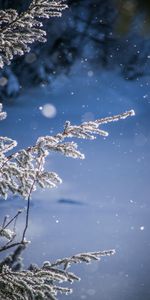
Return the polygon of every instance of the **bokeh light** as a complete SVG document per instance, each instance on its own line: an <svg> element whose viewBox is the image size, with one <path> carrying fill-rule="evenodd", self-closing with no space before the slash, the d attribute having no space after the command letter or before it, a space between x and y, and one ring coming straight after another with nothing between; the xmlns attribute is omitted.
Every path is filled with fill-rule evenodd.
<svg viewBox="0 0 150 300"><path fill-rule="evenodd" d="M54 118L56 116L57 112L56 107L52 104L48 103L46 104L41 107L38 108L40 109L43 116L47 118Z"/></svg>

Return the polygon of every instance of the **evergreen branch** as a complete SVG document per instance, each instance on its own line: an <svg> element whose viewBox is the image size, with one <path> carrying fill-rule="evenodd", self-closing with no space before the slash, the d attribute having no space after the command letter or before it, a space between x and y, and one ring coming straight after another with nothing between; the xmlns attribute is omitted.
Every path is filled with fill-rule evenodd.
<svg viewBox="0 0 150 300"><path fill-rule="evenodd" d="M31 265L28 270L18 271L13 272L11 260L16 263L17 259L19 259L21 253L23 249L19 247L11 256L6 258L0 265L1 269L0 278L0 296L5 295L1 298L4 300L17 300L28 299L33 300L37 299L46 300L50 299L57 300L55 296L59 293L65 294L66 295L72 292L72 289L66 287L62 287L60 284L65 282L72 283L81 279L73 273L69 272L65 269L57 268L57 266L69 264L82 262L89 263L93 260L99 260L101 256L113 255L116 252L113 250L95 252L81 253L72 257L59 260L52 264L48 261L43 263L43 267L39 267L35 265ZM55 282L59 284L57 286Z"/></svg>
<svg viewBox="0 0 150 300"><path fill-rule="evenodd" d="M24 250L25 250L26 246L26 244L21 244L23 245L18 245L12 254L10 254L3 259L0 263L0 274L2 271L2 269L4 265L6 265L14 271L18 270L18 271L22 269L22 260L21 255Z"/></svg>
<svg viewBox="0 0 150 300"><path fill-rule="evenodd" d="M38 20L42 18L59 17L62 15L62 11L68 7L64 2L64 0L55 1L45 0L33 0L28 9L28 10L19 14L16 10L12 9L5 10L5 11L1 10L0 13L0 68L3 68L4 64L9 64L15 55L22 55L26 52L29 52L30 50L29 44L31 44L36 41L42 42L46 41L46 31L40 28L43 26L43 22Z"/></svg>
<svg viewBox="0 0 150 300"><path fill-rule="evenodd" d="M38 138L38 139L35 145L26 149L7 156L5 154L8 150L12 149L16 144L16 142L6 137L0 137L0 193L2 197L7 198L8 194L10 191L14 194L18 194L24 197L29 200L31 194L36 188L38 186L42 188L50 188L57 187L62 181L58 175L54 172L48 172L44 170L45 162L46 158L51 151L58 152L68 157L76 158L80 159L84 159L84 154L78 150L78 145L72 141L73 142L63 142L67 138L77 138L88 139L92 140L96 138L96 135L104 136L108 136L108 132L103 130L99 128L101 124L109 122L117 121L134 115L134 111L131 110L124 113L111 117L95 120L96 121L85 122L80 125L76 126L67 121L65 124L63 132L59 133L54 136L46 136ZM40 168L38 167L40 162Z"/></svg>
<svg viewBox="0 0 150 300"><path fill-rule="evenodd" d="M84 262L89 263L93 260L99 260L104 256L110 256L115 254L115 250L113 249L114 250L99 251L95 252L81 253L68 258L59 259L55 262L51 264L51 267L55 267L58 266L63 265L63 269L65 270L71 266L72 264L76 264Z"/></svg>

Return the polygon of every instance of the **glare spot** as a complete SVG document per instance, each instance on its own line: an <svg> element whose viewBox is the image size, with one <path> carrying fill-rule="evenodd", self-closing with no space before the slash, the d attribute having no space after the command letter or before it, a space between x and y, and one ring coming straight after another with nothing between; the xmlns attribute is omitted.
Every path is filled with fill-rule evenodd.
<svg viewBox="0 0 150 300"><path fill-rule="evenodd" d="M144 99L148 97L148 95L146 93L143 97Z"/></svg>
<svg viewBox="0 0 150 300"><path fill-rule="evenodd" d="M140 229L142 231L146 228L143 226L141 226Z"/></svg>
<svg viewBox="0 0 150 300"><path fill-rule="evenodd" d="M8 81L9 80L5 77L1 77L0 80L0 86L2 86L2 87L6 85Z"/></svg>
<svg viewBox="0 0 150 300"><path fill-rule="evenodd" d="M130 201L129 199L130 203L134 203L135 202L131 199Z"/></svg>
<svg viewBox="0 0 150 300"><path fill-rule="evenodd" d="M94 75L93 71L91 70L89 71L88 72L88 76L91 77Z"/></svg>
<svg viewBox="0 0 150 300"><path fill-rule="evenodd" d="M56 107L52 104L46 104L44 105L42 106L44 107L39 107L39 110L40 108L42 114L43 114L44 117L49 118L54 118L56 116L57 112Z"/></svg>

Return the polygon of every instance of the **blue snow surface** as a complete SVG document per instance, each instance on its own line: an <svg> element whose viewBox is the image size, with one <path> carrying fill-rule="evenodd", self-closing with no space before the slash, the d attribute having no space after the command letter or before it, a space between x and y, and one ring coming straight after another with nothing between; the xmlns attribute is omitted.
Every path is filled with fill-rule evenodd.
<svg viewBox="0 0 150 300"><path fill-rule="evenodd" d="M68 78L62 75L55 79L50 86L43 85L37 88L26 91L10 105L4 107L8 114L7 119L1 123L1 134L8 136L18 141L18 149L34 144L39 136L54 134L62 130L65 120L70 120L72 124L80 124L81 122L120 113L131 109L135 109L135 117L104 125L102 129L110 131L107 138L98 137L95 141L79 140L79 148L86 156L85 160L75 160L52 153L47 160L46 168L56 172L63 178L63 182L57 189L49 190L38 190L33 194L27 238L32 242L24 253L24 263L26 267L32 262L39 264L46 260L53 261L58 258L69 256L82 252L110 249L115 249L117 254L112 257L102 258L101 262L95 262L89 265L80 264L72 268L83 280L73 285L74 293L68 297L60 295L59 299L114 300L150 300L150 292L149 278L150 270L150 261L149 257L150 249L150 163L150 91L149 87L150 77L142 77L135 81L125 81L117 71L95 71L88 65L83 67L77 64ZM18 208L23 208L26 204L25 200L12 197L6 201L1 200L1 219L6 214L13 216ZM47 104L52 104L55 115L51 118L45 117L42 113L42 108ZM20 234L23 227L23 215L18 223Z"/></svg>

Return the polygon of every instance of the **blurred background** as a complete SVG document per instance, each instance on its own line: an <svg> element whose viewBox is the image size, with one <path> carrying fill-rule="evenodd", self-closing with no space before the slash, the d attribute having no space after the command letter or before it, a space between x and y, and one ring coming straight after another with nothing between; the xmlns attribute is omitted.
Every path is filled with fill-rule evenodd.
<svg viewBox="0 0 150 300"><path fill-rule="evenodd" d="M149 283L150 265L149 255L150 247L149 231L150 227L149 181L150 171L150 87L150 1L138 0L69 0L69 9L63 13L63 17L58 19L51 19L44 22L47 33L47 43L43 44L36 43L32 47L31 52L20 58L16 58L11 64L0 71L0 100L8 114L7 119L1 123L1 134L18 140L18 149L34 144L38 136L54 134L62 130L65 120L69 120L75 124L118 113L131 109L135 110L136 115L132 118L103 126L110 134L107 139L99 138L95 141L79 141L79 148L87 155L84 161L73 160L51 153L47 162L46 168L59 173L63 180L63 184L55 190L38 191L33 194L29 227L27 236L32 242L24 254L24 263L26 267L32 262L40 264L45 260L51 260L85 251L94 251L115 248L117 253L114 257L106 258L99 263L74 267L73 270L82 277L82 281L74 285L74 293L67 299L106 300L133 300L150 300L150 287ZM11 197L6 201L0 199L0 215L1 219L7 214L14 215L17 209L26 206L25 200ZM0 0L0 9L14 8L21 12L26 9L31 1L23 3L19 0ZM24 216L21 217L19 225L20 233L24 223ZM63 300L67 297L59 296Z"/></svg>
<svg viewBox="0 0 150 300"><path fill-rule="evenodd" d="M69 9L63 15L62 20L54 19L45 21L45 25L48 35L48 39L47 43L39 45L39 43L34 44L30 53L20 58L16 58L10 67L6 67L1 73L0 88L0 94L3 100L11 99L22 92L25 88L42 84L51 84L54 78L62 73L68 76L73 67L77 61L84 61L86 59L97 69L117 69L121 76L127 80L135 80L137 77L149 74L149 55L150 43L149 39L150 29L150 5L149 1L143 0L89 0L85 1L81 0L68 0ZM14 8L21 12L26 9L31 1L27 0L23 2L19 0L4 0L0 0L0 9Z"/></svg>

